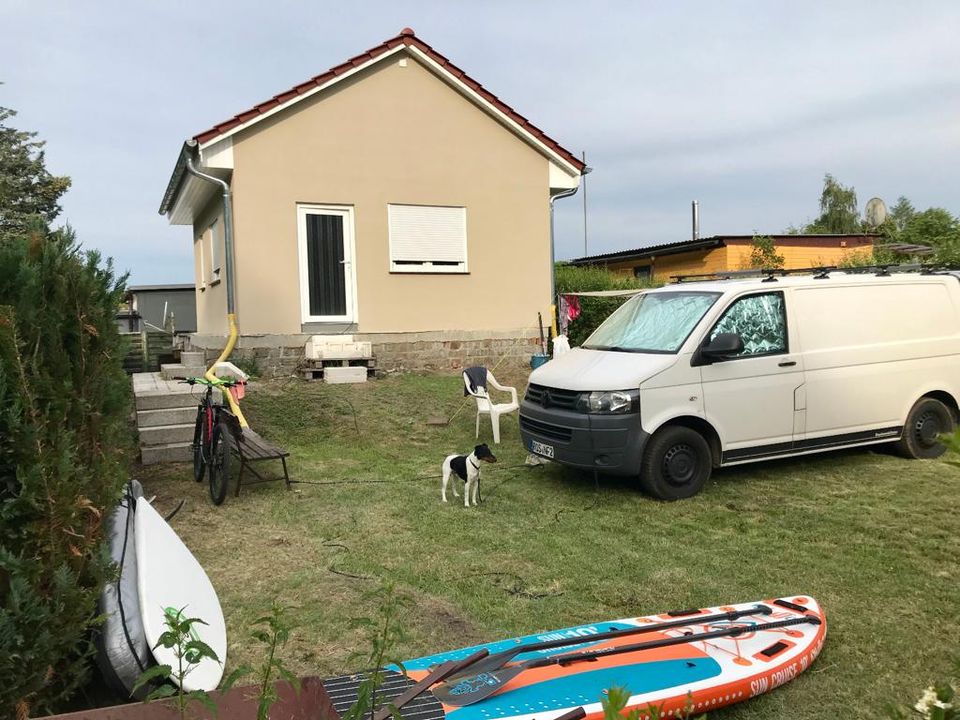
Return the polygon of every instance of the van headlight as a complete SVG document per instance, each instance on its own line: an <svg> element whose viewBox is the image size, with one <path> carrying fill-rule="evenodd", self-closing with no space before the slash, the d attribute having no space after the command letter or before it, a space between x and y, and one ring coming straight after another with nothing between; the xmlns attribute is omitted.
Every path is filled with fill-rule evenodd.
<svg viewBox="0 0 960 720"><path fill-rule="evenodd" d="M639 407L639 390L629 390L627 391L597 391L580 394L577 400L577 409L583 413L604 414L624 414L636 411Z"/></svg>

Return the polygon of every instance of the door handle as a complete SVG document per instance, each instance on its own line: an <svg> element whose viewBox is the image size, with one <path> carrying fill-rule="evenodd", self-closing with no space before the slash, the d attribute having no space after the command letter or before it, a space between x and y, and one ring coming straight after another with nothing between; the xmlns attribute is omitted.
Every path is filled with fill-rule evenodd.
<svg viewBox="0 0 960 720"><path fill-rule="evenodd" d="M796 361L783 361L779 363L778 362L778 367L792 367L797 365Z"/></svg>

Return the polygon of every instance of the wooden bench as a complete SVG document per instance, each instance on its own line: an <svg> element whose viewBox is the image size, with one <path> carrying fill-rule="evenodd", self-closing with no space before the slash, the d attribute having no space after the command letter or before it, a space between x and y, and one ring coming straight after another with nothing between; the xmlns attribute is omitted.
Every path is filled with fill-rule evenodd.
<svg viewBox="0 0 960 720"><path fill-rule="evenodd" d="M283 478L286 489L290 490L291 483L286 462L289 452L282 448L264 439L257 433L249 428L242 428L237 417L224 408L221 412L221 417L226 421L231 431L229 435L230 449L240 460L240 470L237 476L235 496L239 496L244 472L248 470L257 478L248 484L253 484L282 479L265 477L253 467L253 463L262 461L280 459L283 469Z"/></svg>

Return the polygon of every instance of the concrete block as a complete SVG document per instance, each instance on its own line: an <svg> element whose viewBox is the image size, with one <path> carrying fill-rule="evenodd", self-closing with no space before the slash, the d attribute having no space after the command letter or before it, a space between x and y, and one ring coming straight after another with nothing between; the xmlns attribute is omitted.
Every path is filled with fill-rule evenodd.
<svg viewBox="0 0 960 720"><path fill-rule="evenodd" d="M139 439L141 447L163 445L174 443L192 442L194 431L194 422L187 423L140 428Z"/></svg>
<svg viewBox="0 0 960 720"><path fill-rule="evenodd" d="M190 404L179 407L138 410L137 415L137 424L139 429L168 425L186 424L195 422L196 414L196 401Z"/></svg>
<svg viewBox="0 0 960 720"><path fill-rule="evenodd" d="M323 373L323 378L326 383L333 384L362 383L367 381L367 367L331 367L324 368Z"/></svg>
<svg viewBox="0 0 960 720"><path fill-rule="evenodd" d="M202 366L206 364L205 353L202 351L182 351L180 357L180 363L187 366Z"/></svg>
<svg viewBox="0 0 960 720"><path fill-rule="evenodd" d="M173 364L161 364L161 375L164 380L173 380L177 377L202 377L206 371L205 365L186 365L182 363L175 363Z"/></svg>
<svg viewBox="0 0 960 720"><path fill-rule="evenodd" d="M146 465L163 463L186 462L191 462L193 457L192 446L188 443L172 443L169 444L145 447L141 447L141 464Z"/></svg>
<svg viewBox="0 0 960 720"><path fill-rule="evenodd" d="M137 411L176 408L192 408L195 413L200 397L199 391L196 397L188 393L166 394L168 393L146 394L137 394L135 399Z"/></svg>

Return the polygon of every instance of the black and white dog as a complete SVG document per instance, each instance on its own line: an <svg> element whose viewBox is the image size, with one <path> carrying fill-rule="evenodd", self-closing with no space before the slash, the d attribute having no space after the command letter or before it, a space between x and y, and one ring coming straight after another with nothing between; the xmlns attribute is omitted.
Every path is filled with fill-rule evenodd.
<svg viewBox="0 0 960 720"><path fill-rule="evenodd" d="M497 459L486 444L482 444L475 447L472 453L468 455L449 455L442 463L442 501L447 503L446 490L452 473L465 482L464 501L465 507L469 507L472 503L475 507L478 503L480 479L480 462L495 463ZM459 497L455 484L452 489L454 496Z"/></svg>

